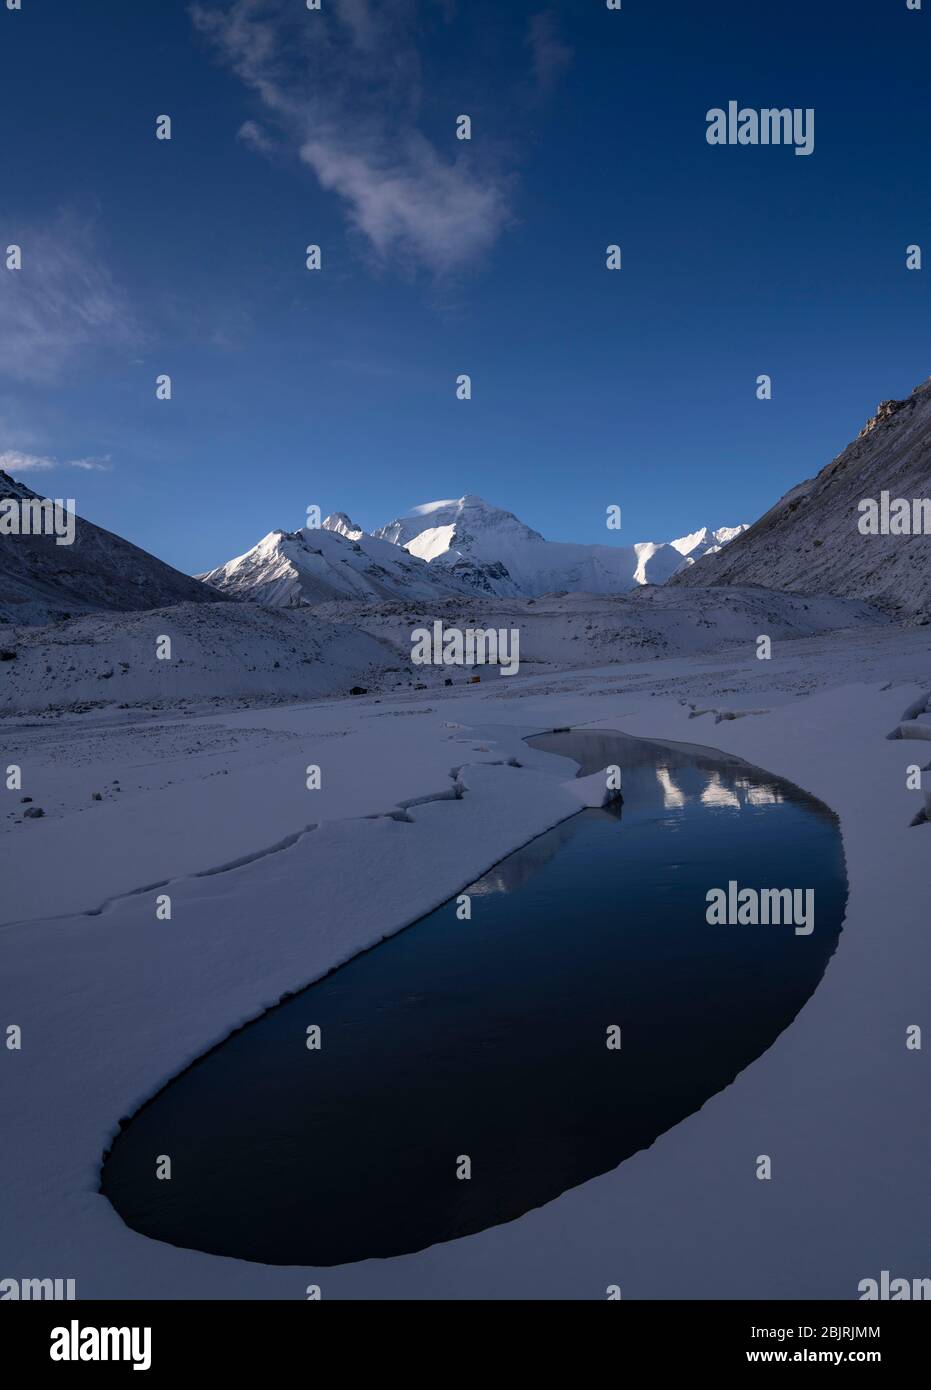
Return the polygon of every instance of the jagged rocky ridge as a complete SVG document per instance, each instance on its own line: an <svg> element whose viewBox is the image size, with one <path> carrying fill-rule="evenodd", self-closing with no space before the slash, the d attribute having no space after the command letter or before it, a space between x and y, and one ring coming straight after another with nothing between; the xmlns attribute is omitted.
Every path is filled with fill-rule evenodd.
<svg viewBox="0 0 931 1390"><path fill-rule="evenodd" d="M54 535L0 534L0 623L35 626L101 610L136 611L187 602L217 602L221 596L120 537L77 516L73 544L57 544ZM28 487L0 470L0 502L9 498L18 502L42 499Z"/></svg>
<svg viewBox="0 0 931 1390"><path fill-rule="evenodd" d="M931 613L931 534L861 534L859 503L872 498L878 505L882 494L911 501L931 498L931 377L903 400L884 400L853 442L817 475L791 489L765 515L719 554L705 557L675 578L675 583L700 586L760 584L770 588L872 600L895 612L926 621Z"/></svg>

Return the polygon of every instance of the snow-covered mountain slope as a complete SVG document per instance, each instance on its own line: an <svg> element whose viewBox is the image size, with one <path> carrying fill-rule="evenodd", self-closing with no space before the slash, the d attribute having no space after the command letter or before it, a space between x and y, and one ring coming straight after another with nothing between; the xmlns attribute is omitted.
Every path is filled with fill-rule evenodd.
<svg viewBox="0 0 931 1390"><path fill-rule="evenodd" d="M54 535L0 534L0 623L44 624L82 613L104 610L133 611L186 602L211 602L218 597L197 582L116 535L77 516L73 544L57 544ZM0 500L31 501L40 496L0 470Z"/></svg>
<svg viewBox="0 0 931 1390"><path fill-rule="evenodd" d="M224 602L217 597L215 602L188 603L144 612L100 612L46 627L10 627L3 630L4 661L0 665L0 713L110 705L174 706L180 703L293 700L347 693L357 684L365 685L395 661L394 650L352 624L332 623L307 609L283 612L253 604ZM171 660L157 660L157 640L167 635L172 639Z"/></svg>
<svg viewBox="0 0 931 1390"><path fill-rule="evenodd" d="M640 584L663 583L683 566L707 551L725 544L745 527L700 530L673 542L645 542L624 546L577 544L548 541L510 512L490 505L479 496L467 495L461 498L424 504L376 531L373 535L402 547L436 567L442 567L471 587L491 595L534 597L558 591L610 594L624 592Z"/></svg>
<svg viewBox="0 0 931 1390"><path fill-rule="evenodd" d="M914 500L931 499L931 377L903 401L885 401L851 444L815 477L793 487L764 516L720 554L710 556L677 576L676 583L702 586L755 583L781 589L871 599L903 613L927 616L931 611L931 534L860 534L860 503L871 499L879 506L885 492L890 503L897 498L907 499L912 513Z"/></svg>
<svg viewBox="0 0 931 1390"><path fill-rule="evenodd" d="M446 679L465 683L476 671L471 668L410 666L411 631L439 620L447 627L480 627L520 631L520 676L501 678L505 686L517 689L523 676L609 664L733 649L737 663L755 660L757 635L764 633L781 643L849 629L867 632L885 629L890 619L869 604L854 600L773 592L756 586L687 590L675 585L650 585L618 595L564 594L531 599L507 597L450 598L435 607L416 602L366 604L334 602L316 608L316 616L331 623L346 623L373 636L396 652L394 681L399 688L412 681L441 687ZM484 681L498 679L496 668L478 670Z"/></svg>
<svg viewBox="0 0 931 1390"><path fill-rule="evenodd" d="M361 602L356 598L285 609L250 603L185 604L146 612L90 614L48 627L9 627L4 630L0 668L0 716L52 709L82 712L93 706L175 707L186 704L293 701L347 694L357 684L375 696L426 688L437 693L469 683L473 668L412 665L411 631L440 618L446 626L518 629L520 636L520 673L514 678L501 677L496 667L481 668L482 679L517 689L529 675L733 649L738 666L755 660L756 636L763 631L780 643L848 629L879 633L890 625L888 617L861 601L774 592L756 587L687 590L673 585L638 587L625 595L603 596L573 594L536 599L466 596ZM167 635L172 641L171 660L157 659L157 639Z"/></svg>
<svg viewBox="0 0 931 1390"><path fill-rule="evenodd" d="M386 541L367 535L342 512L327 518L320 529L303 529L290 533L279 530L269 533L252 550L197 578L224 594L274 606L294 607L343 598L370 600L412 597L421 599L438 598L462 591L462 585L447 572L431 570L425 561Z"/></svg>

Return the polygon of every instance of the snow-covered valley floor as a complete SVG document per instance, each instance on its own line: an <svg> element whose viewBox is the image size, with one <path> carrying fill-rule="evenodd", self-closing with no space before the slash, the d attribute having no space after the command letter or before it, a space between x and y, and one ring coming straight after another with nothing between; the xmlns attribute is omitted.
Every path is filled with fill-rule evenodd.
<svg viewBox="0 0 931 1390"><path fill-rule="evenodd" d="M928 898L931 825L909 826L925 797L905 784L908 765L929 763L931 642L926 629L871 628L776 643L772 661L757 661L754 647L454 687L246 709L97 710L55 718L18 714L3 720L4 765L21 764L24 782L3 818L0 1030L22 1028L22 1050L0 1050L4 1182L0 1191L0 1278L75 1277L79 1298L298 1298L315 1282L327 1298L604 1298L607 1284L619 1284L625 1298L854 1298L863 1277L929 1275L927 1176L931 1151L927 1050L906 1049L908 1026L928 1028L931 967ZM612 1172L507 1225L410 1256L318 1271L261 1266L169 1247L128 1230L98 1190L100 1160L121 1119L233 1028L453 895L512 850L579 809L570 763L526 748L525 735L569 724L720 748L791 780L827 803L840 816L851 896L840 946L812 999L770 1050L699 1111ZM757 1155L772 1156L773 1180L756 1180ZM156 918L157 895L171 896L171 921ZM23 794L46 814L22 821ZM321 768L321 789L306 789L308 766ZM911 738L886 738L905 721Z"/></svg>

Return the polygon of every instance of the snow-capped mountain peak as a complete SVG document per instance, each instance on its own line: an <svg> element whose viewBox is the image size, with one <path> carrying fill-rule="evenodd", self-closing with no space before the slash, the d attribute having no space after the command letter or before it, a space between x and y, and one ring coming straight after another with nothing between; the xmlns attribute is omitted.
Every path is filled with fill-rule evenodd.
<svg viewBox="0 0 931 1390"><path fill-rule="evenodd" d="M603 593L622 592L642 583L664 582L683 565L739 534L743 526L713 530L707 526L674 542L645 542L627 546L574 544L549 541L509 511L494 506L475 494L468 494L458 499L424 503L373 533L376 537L391 541L431 564L449 569L463 583L498 596L536 596L559 589Z"/></svg>
<svg viewBox="0 0 931 1390"><path fill-rule="evenodd" d="M302 528L294 532L271 531L250 550L200 577L204 582L230 595L275 606L302 606L336 599L383 600L412 598L435 599L463 592L460 585L444 571L431 572L426 563L396 546L366 534L343 513L330 515L319 529Z"/></svg>
<svg viewBox="0 0 931 1390"><path fill-rule="evenodd" d="M410 598L435 599L476 592L497 597L536 597L559 590L614 595L645 583L663 583L686 564L738 534L744 527L713 529L706 527L672 542L648 542L622 546L550 542L508 510L494 506L474 493L457 498L423 503L368 535L342 511L328 516L320 529L270 533L250 551L202 577L220 590L266 603L291 605L324 602L333 598L384 599Z"/></svg>
<svg viewBox="0 0 931 1390"><path fill-rule="evenodd" d="M351 540L356 540L364 534L363 529L359 527L343 512L336 512L326 517L322 523L322 528L343 536Z"/></svg>
<svg viewBox="0 0 931 1390"><path fill-rule="evenodd" d="M691 556L693 560L711 549L719 548L749 528L746 523L734 527L724 527L713 529L706 526L683 537L670 541L669 544L684 556Z"/></svg>
<svg viewBox="0 0 931 1390"><path fill-rule="evenodd" d="M697 560L708 554L717 553L725 545L748 529L748 524L741 524L735 527L722 527L715 529L706 526L686 536L671 541L669 545L683 557L682 562L673 573L677 573L695 564Z"/></svg>
<svg viewBox="0 0 931 1390"><path fill-rule="evenodd" d="M466 494L460 498L429 502L412 508L408 515L394 520L372 533L375 537L409 549L411 553L432 560L445 550L469 545L479 537L489 533L541 540L541 536L523 523L511 512L491 505L478 495Z"/></svg>

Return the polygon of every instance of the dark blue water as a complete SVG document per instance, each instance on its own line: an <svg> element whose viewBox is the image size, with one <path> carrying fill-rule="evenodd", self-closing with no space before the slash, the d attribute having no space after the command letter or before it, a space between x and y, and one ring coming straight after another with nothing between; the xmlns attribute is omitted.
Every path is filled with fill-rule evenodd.
<svg viewBox="0 0 931 1390"><path fill-rule="evenodd" d="M581 813L507 858L471 887L472 920L459 921L452 902L342 967L236 1034L172 1082L129 1122L105 1160L102 1189L131 1228L175 1245L275 1264L331 1265L409 1252L509 1221L620 1163L699 1107L770 1046L814 991L837 942L847 893L840 837L834 813L798 789L738 760L614 735L576 733L543 735L532 746L574 757L584 774L616 762L623 769L624 807ZM809 888L815 891L815 931L802 937L790 926L709 926L705 893L731 880L743 887ZM173 1178L156 1180L156 1155L172 1156ZM314 1023L323 1030L320 1051L306 1049L306 1029ZM621 1050L607 1049L607 1029L621 1027ZM463 1155L471 1161L471 1178L460 1179Z"/></svg>

